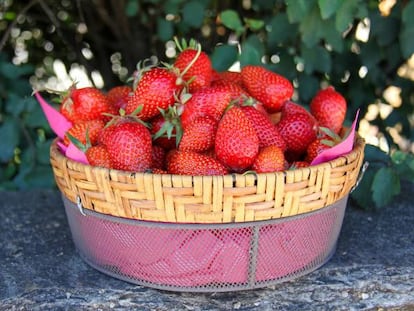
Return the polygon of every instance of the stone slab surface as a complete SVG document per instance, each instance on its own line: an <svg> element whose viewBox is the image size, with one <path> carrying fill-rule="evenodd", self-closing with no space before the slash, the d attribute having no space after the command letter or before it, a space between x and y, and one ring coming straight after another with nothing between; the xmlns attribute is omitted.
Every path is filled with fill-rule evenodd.
<svg viewBox="0 0 414 311"><path fill-rule="evenodd" d="M403 186L403 193L391 205L379 211L363 211L352 206L352 201L348 204L336 253L328 263L314 272L294 280L266 288L245 291L222 293L183 293L164 291L131 284L108 276L95 270L82 261L74 248L60 195L57 191L47 190L20 192L0 192L0 310L173 310L414 310L414 204L412 200L414 185Z"/></svg>

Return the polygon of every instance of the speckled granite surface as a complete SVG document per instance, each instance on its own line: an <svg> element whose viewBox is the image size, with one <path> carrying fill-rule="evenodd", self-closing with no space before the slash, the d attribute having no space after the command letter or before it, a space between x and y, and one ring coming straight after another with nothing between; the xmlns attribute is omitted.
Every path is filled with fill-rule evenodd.
<svg viewBox="0 0 414 311"><path fill-rule="evenodd" d="M223 293L179 293L158 290L131 284L110 277L95 270L82 261L74 247L60 196L57 191L0 192L0 310L209 310L414 310L414 205L412 201L413 185L405 185L401 196L387 208L377 212L369 212L358 210L349 202L335 255L327 264L312 273L294 280L262 289Z"/></svg>

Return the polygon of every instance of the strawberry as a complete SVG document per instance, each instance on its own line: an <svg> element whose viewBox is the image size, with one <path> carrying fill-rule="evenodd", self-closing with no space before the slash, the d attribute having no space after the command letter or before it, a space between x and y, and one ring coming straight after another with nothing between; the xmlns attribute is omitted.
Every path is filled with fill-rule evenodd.
<svg viewBox="0 0 414 311"><path fill-rule="evenodd" d="M292 101L288 100L289 101L284 102L281 108L281 112L282 116L285 116L289 114L300 113L309 114L310 116L310 112L304 107ZM315 122L316 124L316 119Z"/></svg>
<svg viewBox="0 0 414 311"><path fill-rule="evenodd" d="M222 71L224 72L219 72L218 75L220 79L221 80L228 81L238 85L242 87L243 85L243 81L242 77L241 72L229 71Z"/></svg>
<svg viewBox="0 0 414 311"><path fill-rule="evenodd" d="M151 168L154 169L154 168L161 169L165 169L165 165L166 151L161 147L157 145L153 145L152 148L152 163Z"/></svg>
<svg viewBox="0 0 414 311"><path fill-rule="evenodd" d="M201 46L194 41L190 41L189 45L185 42L181 45L176 42L178 47L180 51L173 65L179 72L182 79L188 83L188 89L190 93L196 90L210 85L213 77L213 70L211 61L209 57L205 52L201 51Z"/></svg>
<svg viewBox="0 0 414 311"><path fill-rule="evenodd" d="M263 173L281 171L285 170L285 158L282 149L274 145L270 145L261 149L254 162L253 161L252 169L258 173Z"/></svg>
<svg viewBox="0 0 414 311"><path fill-rule="evenodd" d="M125 110L127 114L134 114L141 106L141 109L138 113L138 117L142 120L146 121L160 114L159 109L166 109L175 103L175 96L182 89L182 85L177 84L177 75L172 71L166 68L153 67L144 73L138 82L134 91L133 95L129 97Z"/></svg>
<svg viewBox="0 0 414 311"><path fill-rule="evenodd" d="M252 123L257 135L259 139L259 147L261 148L272 145L276 145L284 151L286 150L286 144L284 140L276 126L272 122L269 116L266 111L261 110L252 106L242 106L241 109L246 115Z"/></svg>
<svg viewBox="0 0 414 311"><path fill-rule="evenodd" d="M284 102L292 97L294 89L292 84L288 79L261 66L247 65L241 69L241 74L244 86L252 97L263 103L266 109L272 112L280 111L281 107Z"/></svg>
<svg viewBox="0 0 414 311"><path fill-rule="evenodd" d="M179 143L178 150L185 151L204 152L210 149L214 146L214 142L217 125L217 121L210 117L206 116L207 117L200 117L193 120L193 122L186 127L183 132L183 135Z"/></svg>
<svg viewBox="0 0 414 311"><path fill-rule="evenodd" d="M171 174L188 175L199 176L224 175L228 173L228 172L224 165L215 159L206 155L190 151L177 151L170 154L168 159L167 167L167 171Z"/></svg>
<svg viewBox="0 0 414 311"><path fill-rule="evenodd" d="M315 117L318 121L320 126L326 127L330 129L335 133L339 133L343 125L345 119L347 108L347 104L345 99L340 93L336 92L332 86L330 86L325 89L321 90L315 95L310 104L310 111Z"/></svg>
<svg viewBox="0 0 414 311"><path fill-rule="evenodd" d="M152 168L151 170L152 174L167 174L169 173L165 170L157 168Z"/></svg>
<svg viewBox="0 0 414 311"><path fill-rule="evenodd" d="M216 132L215 147L215 152L218 159L221 162L230 169L236 172L240 172L250 167L253 163L259 151L259 139L252 123L249 119L243 112L241 108L236 106L233 106L227 110L220 121Z"/></svg>
<svg viewBox="0 0 414 311"><path fill-rule="evenodd" d="M108 91L107 96L109 103L114 107L115 107L116 111L119 111L119 109L125 109L126 106L130 95L132 92L132 88L126 85L122 85L120 86L116 86L112 88Z"/></svg>
<svg viewBox="0 0 414 311"><path fill-rule="evenodd" d="M88 148L85 152L86 157L90 165L108 168L112 168L112 164L111 162L109 153L106 147L102 145L96 145Z"/></svg>
<svg viewBox="0 0 414 311"><path fill-rule="evenodd" d="M150 132L144 125L139 122L131 120L125 120L122 122L118 122L108 127L102 134L106 136L104 140L105 145L109 153L113 168L121 170L137 172L142 172L150 168L152 163L152 144Z"/></svg>
<svg viewBox="0 0 414 311"><path fill-rule="evenodd" d="M279 131L285 141L287 145L287 151L294 155L299 155L303 154L306 150L309 144L316 139L316 127L313 119L309 114L301 113L294 113L283 116L277 125Z"/></svg>
<svg viewBox="0 0 414 311"><path fill-rule="evenodd" d="M97 119L106 119L103 114L106 113L112 114L116 113L115 109L110 104L105 94L96 88L92 87L86 87L81 89L71 88L68 93L63 99L61 104L60 111L67 119L73 123Z"/></svg>
<svg viewBox="0 0 414 311"><path fill-rule="evenodd" d="M231 101L242 103L244 99L245 99L251 96L238 84L228 80L220 79L212 82L211 85L213 87L219 87L223 90L226 90L231 93Z"/></svg>
<svg viewBox="0 0 414 311"><path fill-rule="evenodd" d="M74 124L66 133L64 137L63 143L67 146L71 142L70 135L81 143L81 144L86 145L88 140L91 145L97 144L102 131L106 123L102 120L96 119L98 120L80 121Z"/></svg>
<svg viewBox="0 0 414 311"><path fill-rule="evenodd" d="M198 90L194 92L189 100L185 103L183 111L181 115L181 122L184 129L195 119L199 117L208 116L218 121L231 101L232 95L226 87L216 86L218 87L208 87Z"/></svg>
<svg viewBox="0 0 414 311"><path fill-rule="evenodd" d="M160 110L161 114L155 117L150 120L150 130L154 144L162 147L163 149L168 150L176 148L178 143L181 138L182 134L182 130L181 121L176 111L175 107L170 107L166 110Z"/></svg>

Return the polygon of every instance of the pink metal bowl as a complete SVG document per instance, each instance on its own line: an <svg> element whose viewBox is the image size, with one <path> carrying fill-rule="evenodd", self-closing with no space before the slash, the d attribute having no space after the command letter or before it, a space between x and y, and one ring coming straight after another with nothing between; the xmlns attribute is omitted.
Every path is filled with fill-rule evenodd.
<svg viewBox="0 0 414 311"><path fill-rule="evenodd" d="M348 195L334 204L313 212L274 220L221 224L190 224L143 221L110 216L89 210L79 210L77 205L63 197L64 204L74 242L81 257L94 268L113 277L133 283L155 288L176 291L201 292L211 292L243 290L263 287L293 279L311 272L326 263L334 253L346 207Z"/></svg>

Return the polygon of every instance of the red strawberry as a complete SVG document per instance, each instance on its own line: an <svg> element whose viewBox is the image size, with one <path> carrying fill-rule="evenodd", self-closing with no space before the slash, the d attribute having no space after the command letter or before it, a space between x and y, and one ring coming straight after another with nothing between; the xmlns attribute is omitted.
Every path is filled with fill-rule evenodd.
<svg viewBox="0 0 414 311"><path fill-rule="evenodd" d="M178 147L179 150L184 151L204 152L210 149L214 146L215 135L217 127L217 121L210 117L206 116L207 117L201 117L194 119L192 123L190 124L184 129L183 134Z"/></svg>
<svg viewBox="0 0 414 311"><path fill-rule="evenodd" d="M198 90L194 92L189 100L185 103L183 111L181 115L181 122L184 129L185 129L187 125L191 124L196 118L201 117L208 116L218 121L231 101L232 95L226 87L216 86L218 87L208 87Z"/></svg>
<svg viewBox="0 0 414 311"><path fill-rule="evenodd" d="M296 155L300 155L304 153L310 143L316 139L316 127L312 118L308 114L300 113L295 113L293 114L289 114L281 118L280 122L276 125L279 131L285 141L287 145L287 151L292 154Z"/></svg>
<svg viewBox="0 0 414 311"><path fill-rule="evenodd" d="M258 173L263 173L281 171L285 170L285 158L282 149L274 145L270 145L261 149L252 166L252 169Z"/></svg>
<svg viewBox="0 0 414 311"><path fill-rule="evenodd" d="M243 86L243 82L241 72L227 71L222 71L224 72L219 72L218 74L221 80L228 81L238 85L242 87Z"/></svg>
<svg viewBox="0 0 414 311"><path fill-rule="evenodd" d="M201 46L195 42L190 42L190 46L183 49L180 45L177 46L181 49L173 65L179 72L183 80L189 83L188 87L190 92L192 92L196 90L210 85L213 77L213 70L211 61L209 57L205 52L201 51Z"/></svg>
<svg viewBox="0 0 414 311"><path fill-rule="evenodd" d="M334 88L331 86L327 88L319 91L312 100L310 104L310 111L315 117L318 121L320 126L326 127L330 129L335 133L339 133L343 125L345 119L347 108L347 104L345 99L340 93L336 92Z"/></svg>
<svg viewBox="0 0 414 311"><path fill-rule="evenodd" d="M181 121L176 113L171 106L168 110L160 112L162 113L150 120L150 129L153 139L153 143L161 147L166 150L169 150L177 147L177 131L178 133L178 140L180 140L182 133Z"/></svg>
<svg viewBox="0 0 414 311"><path fill-rule="evenodd" d="M112 88L108 91L107 96L108 99L110 104L114 107L115 107L116 111L119 111L120 108L125 109L126 106L129 98L132 92L132 88L128 86L124 85L120 85L122 86L116 86Z"/></svg>
<svg viewBox="0 0 414 311"><path fill-rule="evenodd" d="M165 170L157 168L152 168L151 170L152 174L167 174L169 173Z"/></svg>
<svg viewBox="0 0 414 311"><path fill-rule="evenodd" d="M138 117L143 120L146 121L160 114L159 109L166 109L175 103L175 95L182 89L182 85L177 84L177 75L168 69L155 67L144 73L138 83L132 96L129 97L125 110L127 114L133 114L141 105L142 109L138 114Z"/></svg>
<svg viewBox="0 0 414 311"><path fill-rule="evenodd" d="M261 148L272 145L276 145L277 146L284 151L286 150L286 144L284 140L276 126L272 122L268 114L264 111L260 111L252 106L242 106L241 108L246 115L252 123L257 135L259 139L259 147Z"/></svg>
<svg viewBox="0 0 414 311"><path fill-rule="evenodd" d="M166 151L161 147L157 145L153 145L152 148L152 163L151 168L153 169L157 168L158 169L164 170L165 169L165 165Z"/></svg>
<svg viewBox="0 0 414 311"><path fill-rule="evenodd" d="M233 106L224 114L218 125L215 143L215 152L218 160L235 172L240 172L250 167L253 163L259 151L259 139L252 123L239 107Z"/></svg>
<svg viewBox="0 0 414 311"><path fill-rule="evenodd" d="M281 112L282 116L285 116L289 114L300 113L309 114L310 116L310 112L304 107L292 101L288 100L289 101L284 102L281 108ZM315 122L316 124L316 119Z"/></svg>
<svg viewBox="0 0 414 311"><path fill-rule="evenodd" d="M284 77L265 68L260 66L249 65L242 68L241 73L244 86L250 94L252 96L259 101L262 102L266 109L272 112L279 111L284 102L292 97L294 89L292 83Z"/></svg>
<svg viewBox="0 0 414 311"><path fill-rule="evenodd" d="M110 104L106 95L96 88L92 87L86 87L78 89L74 88L70 89L68 94L63 98L60 111L67 119L73 123L97 119L106 119L103 113L108 113L113 114L117 112L114 109Z"/></svg>
<svg viewBox="0 0 414 311"><path fill-rule="evenodd" d="M211 84L212 87L219 87L223 90L227 90L231 95L231 101L235 101L241 103L247 98L251 96L238 84L228 80L218 79L220 80L213 81Z"/></svg>
<svg viewBox="0 0 414 311"><path fill-rule="evenodd" d="M206 155L190 151L176 151L169 155L169 160L167 164L167 170L170 174L189 175L197 176L224 175L228 173L227 169L218 161L215 159Z"/></svg>
<svg viewBox="0 0 414 311"><path fill-rule="evenodd" d="M105 146L101 145L95 145L97 146L92 146L88 148L85 152L86 157L90 165L108 168L112 168L112 164L111 162L109 153Z"/></svg>
<svg viewBox="0 0 414 311"><path fill-rule="evenodd" d="M152 144L150 132L143 124L135 121L125 121L116 123L108 127L103 134L106 136L104 140L106 147L110 155L110 158L114 168L121 170L137 172L142 172L150 168L152 163Z"/></svg>
<svg viewBox="0 0 414 311"><path fill-rule="evenodd" d="M96 119L98 120L81 121L74 124L67 132L64 137L64 144L68 146L71 141L70 135L82 144L86 146L88 139L91 146L97 144L102 131L106 123L102 120Z"/></svg>

